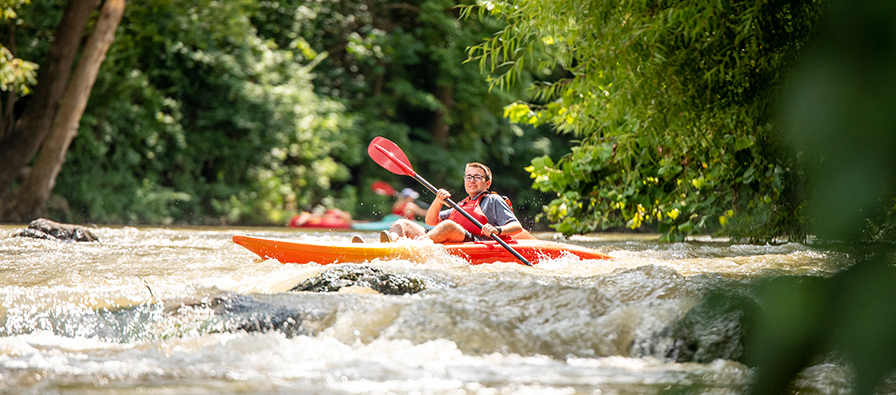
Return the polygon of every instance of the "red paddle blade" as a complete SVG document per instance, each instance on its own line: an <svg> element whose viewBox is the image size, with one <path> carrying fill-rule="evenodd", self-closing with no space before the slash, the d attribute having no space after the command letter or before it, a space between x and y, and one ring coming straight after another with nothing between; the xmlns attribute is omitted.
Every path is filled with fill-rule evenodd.
<svg viewBox="0 0 896 395"><path fill-rule="evenodd" d="M368 149L368 154L374 161L387 170L396 174L402 175L415 176L416 174L406 156L400 148L388 139L381 137L376 137L370 143Z"/></svg>
<svg viewBox="0 0 896 395"><path fill-rule="evenodd" d="M372 191L378 195L389 196L391 197L396 195L396 192L393 187L387 183L383 181L374 181L371 186Z"/></svg>

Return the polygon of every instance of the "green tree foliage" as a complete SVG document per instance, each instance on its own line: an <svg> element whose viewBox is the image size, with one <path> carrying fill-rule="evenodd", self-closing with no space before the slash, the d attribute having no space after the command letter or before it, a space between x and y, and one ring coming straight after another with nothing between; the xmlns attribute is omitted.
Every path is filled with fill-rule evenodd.
<svg viewBox="0 0 896 395"><path fill-rule="evenodd" d="M5 46L0 45L0 90L7 92L11 91L23 95L27 95L30 91L31 87L36 83L36 74L37 64L23 59L17 58L13 52ZM30 0L4 0L0 2L0 21L4 21L8 23L17 19L17 14L16 10L23 5L30 3Z"/></svg>
<svg viewBox="0 0 896 395"><path fill-rule="evenodd" d="M533 85L531 103L518 103L507 108L513 122L554 125L560 132L578 135L580 144L558 162L548 157L535 158L529 168L536 188L558 194L543 214L560 231L567 234L612 228L654 226L672 240L691 234L717 231L757 241L786 236L799 240L805 235L801 220L804 213L797 166L775 137L772 109L783 72L788 69L813 30L822 8L821 1L728 1L724 2L519 0L510 2L491 1L478 8L479 15L492 15L507 22L507 27L499 34L472 49L469 56L493 74L492 86L512 86L527 66L545 70L545 78Z"/></svg>
<svg viewBox="0 0 896 395"><path fill-rule="evenodd" d="M325 195L354 201L353 189L336 189L334 184L349 179L349 166L363 159L357 138L345 132L350 124L340 103L320 97L312 91L310 65L303 64L298 42L281 46L258 35L251 17L262 9L253 1L219 1L201 0L173 2L159 0L129 5L94 91L56 188L72 210L67 220L124 223L285 223L297 208L320 201Z"/></svg>

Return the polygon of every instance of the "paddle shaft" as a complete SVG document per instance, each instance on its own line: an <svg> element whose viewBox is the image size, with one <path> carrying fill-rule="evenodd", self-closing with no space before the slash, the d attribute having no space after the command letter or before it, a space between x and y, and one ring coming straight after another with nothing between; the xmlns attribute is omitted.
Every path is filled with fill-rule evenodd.
<svg viewBox="0 0 896 395"><path fill-rule="evenodd" d="M391 160L405 171L405 174L410 175L433 193L437 194L437 189L409 166L396 158L392 153L378 145L375 145L375 148L387 156ZM528 266L533 266L530 262L516 251L497 235L492 233L491 238L500 244L520 261ZM445 200L453 209L461 214L480 229L484 226L477 220L464 210L460 206L450 199Z"/></svg>

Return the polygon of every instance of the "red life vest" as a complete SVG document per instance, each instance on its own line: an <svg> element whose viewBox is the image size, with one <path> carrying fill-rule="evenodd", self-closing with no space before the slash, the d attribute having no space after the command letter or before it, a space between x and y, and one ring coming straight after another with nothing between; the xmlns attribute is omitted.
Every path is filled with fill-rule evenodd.
<svg viewBox="0 0 896 395"><path fill-rule="evenodd" d="M488 219L482 210L480 204L482 198L490 193L494 193L495 192L484 191L478 195L475 199L472 199L468 196L460 202L458 204L463 210L469 214L481 224L485 224L488 223ZM474 224L456 210L455 210L449 215L448 219L457 223L473 235L481 235L481 230ZM508 240L513 239L508 235L498 235L503 239ZM509 203L509 199L505 199L505 201Z"/></svg>
<svg viewBox="0 0 896 395"><path fill-rule="evenodd" d="M393 208L393 212L391 213L410 219L414 219L415 215L413 213L410 218L405 215L405 211L407 207L408 202L403 202L402 204L398 206Z"/></svg>

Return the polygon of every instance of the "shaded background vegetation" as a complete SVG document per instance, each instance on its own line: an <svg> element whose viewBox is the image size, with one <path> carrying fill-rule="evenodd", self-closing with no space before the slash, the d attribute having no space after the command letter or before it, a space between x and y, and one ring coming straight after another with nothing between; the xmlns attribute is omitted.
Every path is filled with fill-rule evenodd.
<svg viewBox="0 0 896 395"><path fill-rule="evenodd" d="M46 215L60 221L135 224L285 224L293 214L320 206L341 208L364 220L378 217L391 206L391 199L373 194L368 186L377 179L389 181L395 188L419 186L376 167L366 156L366 145L374 136L383 135L403 147L418 171L440 186L460 189L463 163L476 160L490 164L499 176L493 188L515 197L515 206L529 219L545 200L544 195L531 189L524 167L533 156L558 155L568 149L568 140L544 128L512 125L503 118L503 106L513 100L510 92L490 92L476 66L465 63L465 48L491 35L497 28L495 21L459 22L454 1L389 2L221 1L201 0L174 2L160 0L129 4L63 168ZM42 1L22 6L14 31L20 58L40 61L45 55L65 1Z"/></svg>

